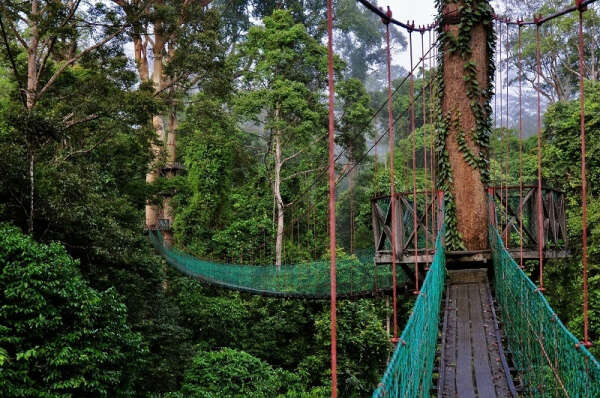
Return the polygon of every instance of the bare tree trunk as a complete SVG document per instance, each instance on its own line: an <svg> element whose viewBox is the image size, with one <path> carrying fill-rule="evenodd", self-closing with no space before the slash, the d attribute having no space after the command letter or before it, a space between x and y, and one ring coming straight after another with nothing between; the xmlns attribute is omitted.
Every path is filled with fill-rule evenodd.
<svg viewBox="0 0 600 398"><path fill-rule="evenodd" d="M34 228L34 194L35 190L34 169L34 158L35 156L33 151L30 147L28 150L29 164L29 169L30 191L30 209L28 219L28 232L30 235L33 234Z"/></svg>
<svg viewBox="0 0 600 398"><path fill-rule="evenodd" d="M160 25L156 25L153 50L153 63L152 80L154 88L157 92L163 88L164 84L163 66L164 50L164 39L161 33ZM158 180L159 174L157 163L159 159L161 150L161 146L152 143L153 160L146 176L146 183L151 184ZM152 204L148 201L145 208L147 226L157 225L159 216L159 206ZM165 142L165 131L163 119L160 115L154 115L152 118L153 127L156 135L159 142ZM138 66L139 69L143 64Z"/></svg>
<svg viewBox="0 0 600 398"><path fill-rule="evenodd" d="M274 197L277 207L277 223L276 246L276 265L278 270L281 270L282 260L283 239L284 227L284 204L281 195L280 187L281 185L281 171L283 163L281 143L281 130L275 130L274 135L275 156L274 177L274 187L273 191ZM279 108L276 108L275 113L275 120L279 120Z"/></svg>
<svg viewBox="0 0 600 398"><path fill-rule="evenodd" d="M39 43L39 29L36 21L32 21L31 26L31 36L27 52L27 78L26 101L27 112L31 112L35 106L38 83L37 75L38 71L37 66L37 55ZM35 208L34 204L35 182L34 174L35 160L35 150L28 136L27 141L27 148L29 175L30 193L29 191L30 198L28 220L28 233L33 235L34 229L34 214ZM32 3L32 16L35 17L39 15L39 0L34 0Z"/></svg>
<svg viewBox="0 0 600 398"><path fill-rule="evenodd" d="M356 174L356 169L355 167L350 170L349 179L350 201L350 253L354 253L354 242L355 226L354 203L354 190Z"/></svg>
<svg viewBox="0 0 600 398"><path fill-rule="evenodd" d="M37 76L37 56L39 41L39 31L37 21L32 20L31 25L31 36L28 48L27 49L27 90L26 95L27 101L27 108L30 112L35 104L35 98L37 91L37 85L38 81ZM37 17L39 14L39 0L34 0L32 3L32 17Z"/></svg>
<svg viewBox="0 0 600 398"><path fill-rule="evenodd" d="M167 146L167 166L170 168L166 175L166 178L173 178L175 175L175 171L174 167L176 159L176 132L177 126L176 111L173 105L169 112L168 119ZM172 226L174 222L174 217L173 210L170 203L172 198L166 198L163 203L163 207L164 217L169 221L169 225ZM164 234L165 242L166 240L171 246L174 242L172 229L168 229Z"/></svg>
<svg viewBox="0 0 600 398"><path fill-rule="evenodd" d="M281 131L275 131L275 167L274 190L274 195L277 206L277 224L276 247L276 264L278 269L281 269L282 261L283 236L284 228L284 206L280 191L282 159L281 136Z"/></svg>

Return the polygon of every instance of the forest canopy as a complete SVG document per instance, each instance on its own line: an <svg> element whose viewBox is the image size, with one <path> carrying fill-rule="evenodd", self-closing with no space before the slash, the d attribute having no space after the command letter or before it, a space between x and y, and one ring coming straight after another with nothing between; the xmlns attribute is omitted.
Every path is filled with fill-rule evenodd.
<svg viewBox="0 0 600 398"><path fill-rule="evenodd" d="M153 249L146 232L163 224L165 241L189 255L219 263L274 266L328 259L327 156L327 62L325 1L271 0L115 0L109 1L27 0L0 2L0 362L0 395L4 397L325 397L330 395L329 302L261 297L202 284L172 269ZM338 259L352 259L373 251L371 197L389 192L390 160L381 137L388 125L385 24L354 0L335 0L334 40L337 245ZM579 338L581 329L581 190L576 32L564 20L543 28L543 173L545 183L565 192L571 257L547 263L547 297L559 316ZM394 347L390 342L390 298L382 296L340 301L337 316L340 397L367 397L377 385ZM407 70L395 61L391 72L394 94L396 192L412 190L412 139L416 146L415 190L432 190L432 171L422 159L433 145L434 123L430 92L436 67L432 56L415 71L414 90L424 98L414 102L417 128L412 133L407 112L411 104ZM586 41L585 102L588 154L591 339L600 338L600 147L600 18L598 6L590 6L584 17ZM518 139L518 124L512 115L508 126L493 125L489 162L491 184L500 180L519 184L519 148L522 144L524 182L535 183L537 171L536 137ZM535 54L530 30L523 37L525 112L533 121ZM506 1L511 11L558 10L571 3L565 0ZM393 53L401 57L409 42L406 33L390 25ZM405 322L415 299L408 288L399 290L400 324ZM504 62L516 77L514 57ZM531 261L525 269L533 275L537 266Z"/></svg>

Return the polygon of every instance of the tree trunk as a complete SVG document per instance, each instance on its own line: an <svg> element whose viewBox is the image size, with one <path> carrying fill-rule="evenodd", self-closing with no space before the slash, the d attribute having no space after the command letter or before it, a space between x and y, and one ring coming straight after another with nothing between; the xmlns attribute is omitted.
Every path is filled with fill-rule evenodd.
<svg viewBox="0 0 600 398"><path fill-rule="evenodd" d="M488 248L488 214L486 190L479 170L475 167L470 166L465 160L457 142L458 130L451 122L445 144L449 154L450 165L454 181L452 191L455 200L458 229L467 250L483 250ZM487 153L486 148L480 148L473 140L470 133L476 126L475 116L472 112L464 78L464 68L465 60L458 54L451 54L448 48L443 48L443 71L444 89L442 105L442 110L445 116L450 111L454 119L458 118L460 127L465 133L467 145L474 154ZM471 39L472 59L476 65L476 77L481 88L487 87L488 59L486 40L486 31L483 25L473 27ZM452 15L463 6L462 2L448 4L444 10L444 15ZM448 32L456 37L459 29L459 24L447 24Z"/></svg>
<svg viewBox="0 0 600 398"><path fill-rule="evenodd" d="M28 233L32 236L34 229L34 194L35 190L34 169L34 157L35 157L33 149L29 148L28 150L29 164L29 169L30 191L30 209L28 217Z"/></svg>
<svg viewBox="0 0 600 398"><path fill-rule="evenodd" d="M274 133L275 156L274 177L274 197L277 207L277 223L276 246L276 265L278 270L281 270L282 260L283 239L284 227L284 204L282 199L280 190L281 180L281 169L283 164L281 142L281 131L277 129ZM279 109L275 109L275 119L278 120L279 116Z"/></svg>
<svg viewBox="0 0 600 398"><path fill-rule="evenodd" d="M35 106L38 87L38 82L37 75L38 71L37 66L37 56L39 41L39 33L37 21L31 21L31 37L27 51L27 76L26 103L27 111L31 112ZM34 229L34 206L35 180L34 176L35 156L35 150L31 142L29 137L27 137L28 172L29 176L30 192L29 191L30 198L28 220L28 233L33 235ZM32 3L32 16L39 16L39 0L34 0Z"/></svg>
<svg viewBox="0 0 600 398"><path fill-rule="evenodd" d="M176 160L176 132L177 126L176 111L173 106L169 111L168 120L167 147L167 164L170 168L166 175L166 178L173 178L175 175L174 167ZM174 221L174 216L172 208L170 204L172 198L166 198L163 203L163 209L164 217L169 221L169 225L172 226ZM173 233L172 229L164 231L164 238L171 246L174 242Z"/></svg>
<svg viewBox="0 0 600 398"><path fill-rule="evenodd" d="M354 253L354 236L355 232L354 199L354 189L356 173L356 169L357 168L353 167L349 174L349 180L350 202L350 254ZM352 164L354 166L357 164ZM350 157L353 158L353 156Z"/></svg>
<svg viewBox="0 0 600 398"><path fill-rule="evenodd" d="M163 66L164 44L164 39L159 31L157 27L155 27L156 30L154 39L153 54L154 58L153 63L152 80L154 88L157 92L163 88L164 84ZM162 147L153 143L152 146L153 159L146 177L146 183L151 184L157 181L159 176L159 170L157 165ZM157 225L159 216L159 206L152 204L148 201L146 205L146 226ZM165 131L163 119L159 114L152 117L152 122L158 141L164 143L165 141ZM139 69L142 65L138 65Z"/></svg>

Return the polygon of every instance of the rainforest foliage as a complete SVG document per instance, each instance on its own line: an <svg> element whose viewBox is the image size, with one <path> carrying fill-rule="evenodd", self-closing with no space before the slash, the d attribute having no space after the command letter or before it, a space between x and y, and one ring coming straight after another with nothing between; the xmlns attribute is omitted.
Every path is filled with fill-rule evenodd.
<svg viewBox="0 0 600 398"><path fill-rule="evenodd" d="M172 210L174 242L177 247L200 258L240 264L274 264L328 258L326 158L327 108L326 86L325 2L224 0L192 2L116 0L109 2L31 0L0 3L0 296L0 395L4 397L329 397L329 302L258 297L204 285L170 269L152 248L144 232L145 206L168 204ZM339 258L373 247L370 197L390 191L388 161L382 146L368 150L387 128L387 107L376 114L387 95L383 23L352 0L334 0L337 170L337 211ZM543 160L545 182L566 192L572 258L548 263L548 298L576 335L581 329L580 231L581 227L577 94L556 93L547 85L552 101L544 117ZM389 297L339 302L338 307L338 359L340 396L369 397L389 359ZM597 153L600 149L600 86L596 72L586 75L591 284L591 328L593 340L600 338L600 204L600 166ZM396 117L396 191L412 189L412 143L407 115L410 99L405 70L395 64L393 112ZM435 109L430 106L435 72L419 68L414 89L428 101L416 101L417 188L432 188L421 158L433 145ZM491 133L490 181L499 180L502 143L496 138L507 131L495 128ZM536 175L535 141L524 140L524 177L531 183ZM148 178L150 170L176 160L186 171L170 178ZM518 142L514 128L509 143L510 180L518 182ZM410 312L413 295L401 291L401 326ZM392 43L398 51L406 46L405 34L392 28ZM565 60L564 81L573 80Z"/></svg>

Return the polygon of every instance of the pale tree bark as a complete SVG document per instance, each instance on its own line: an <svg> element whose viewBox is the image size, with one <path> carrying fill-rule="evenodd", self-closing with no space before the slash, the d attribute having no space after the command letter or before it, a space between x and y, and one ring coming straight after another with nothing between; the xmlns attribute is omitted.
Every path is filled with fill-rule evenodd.
<svg viewBox="0 0 600 398"><path fill-rule="evenodd" d="M284 232L284 208L285 208L281 194L280 188L281 184L281 170L283 162L282 156L281 137L281 131L277 129L274 133L275 159L274 174L274 197L277 208L277 222L276 245L276 265L279 270L282 264L283 234ZM279 110L275 110L275 117L278 119Z"/></svg>
<svg viewBox="0 0 600 398"><path fill-rule="evenodd" d="M176 46L173 40L175 30L167 33L163 21L155 20L152 25L153 34L138 31L131 36L134 46L134 54L140 81L146 82L152 81L155 97L167 90L173 88L175 79L169 80L164 73L164 67L175 55ZM155 132L156 143L151 144L151 149L153 156L146 175L146 183L151 184L157 181L160 175L159 164L161 153L166 144L168 162L172 164L176 161L176 146L175 133L177 124L175 109L170 109L167 116L169 126L166 132L163 115L152 115L152 125ZM158 219L162 217L168 219L171 226L173 221L172 209L167 198L161 206L152 203L148 199L145 209L145 216L146 226L150 227L158 225ZM122 0L112 0L127 12L132 4ZM165 4L165 0L152 0L147 2L146 7L153 5L161 6ZM185 23L183 10L176 22L177 28ZM152 49L152 71L150 74L148 49L150 45ZM169 229L165 234L165 240L172 244L172 233ZM190 4L191 0L185 0L181 6L185 9ZM203 0L200 5L206 7L212 0ZM175 173L169 172L167 178L173 177Z"/></svg>
<svg viewBox="0 0 600 398"><path fill-rule="evenodd" d="M349 180L350 202L350 254L354 253L355 218L354 201L354 192L356 173L356 167L353 167L349 174ZM355 165L353 162L353 166Z"/></svg>
<svg viewBox="0 0 600 398"><path fill-rule="evenodd" d="M167 147L167 165L169 168L166 175L167 178L172 178L175 176L176 148L176 134L177 124L176 111L174 107L171 107L168 116ZM169 225L173 225L174 219L174 215L171 203L171 198L165 198L163 202L163 217L169 221ZM164 240L171 245L173 245L174 241L173 233L171 229L164 231Z"/></svg>
<svg viewBox="0 0 600 398"><path fill-rule="evenodd" d="M123 32L124 27L118 29L78 52L68 52L63 60L45 83L41 84L41 79L46 69L47 63L58 37L55 33L43 31L45 14L39 0L32 0L29 16L15 20L10 19L5 13L4 18L10 30L13 34L17 42L27 54L27 72L25 86L25 107L27 112L31 113L42 96L52 87L63 72L78 61L81 57L98 49L116 37ZM29 233L34 233L35 193L35 162L36 146L32 140L40 137L30 137L25 135L25 143L27 150L27 159L29 183L29 200L28 229ZM64 17L58 25L62 28L74 27L74 17L79 6L80 1L70 1L65 10ZM18 76L16 68L13 72Z"/></svg>
<svg viewBox="0 0 600 398"><path fill-rule="evenodd" d="M35 155L32 149L28 149L29 163L29 169L30 191L30 206L28 220L28 233L33 235L34 229L34 194L35 190L34 167L34 163Z"/></svg>
<svg viewBox="0 0 600 398"><path fill-rule="evenodd" d="M162 92L166 80L163 72L165 51L164 47L166 42L165 34L161 22L154 22L154 34L152 46L153 58L152 81L155 92ZM154 183L158 180L160 173L158 167L158 162L160 157L162 146L153 142L151 148L153 155L153 160L146 175L146 183L150 184ZM147 201L145 213L146 213L146 226L154 226L158 225L159 213L160 211L159 206ZM165 140L165 131L163 119L161 115L153 115L152 119L152 123L156 136L156 141L164 144ZM142 52L146 53L146 49Z"/></svg>

